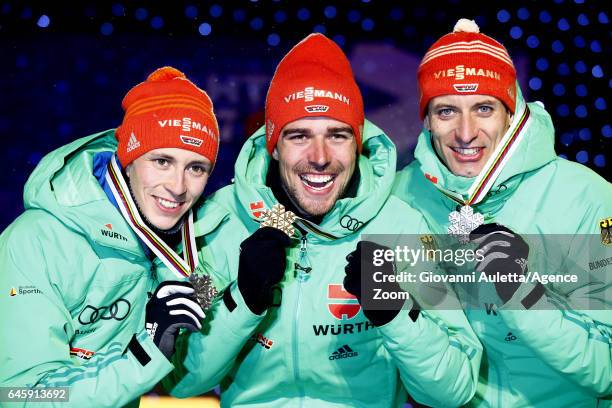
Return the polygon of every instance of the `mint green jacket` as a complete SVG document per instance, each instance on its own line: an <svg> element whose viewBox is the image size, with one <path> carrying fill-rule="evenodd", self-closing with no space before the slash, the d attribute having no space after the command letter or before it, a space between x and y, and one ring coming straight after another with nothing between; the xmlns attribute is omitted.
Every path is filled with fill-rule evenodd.
<svg viewBox="0 0 612 408"><path fill-rule="evenodd" d="M510 301L502 307L497 297L478 309L466 310L467 317L485 349L477 393L469 405L484 407L588 407L607 406L612 390L612 285L612 246L603 245L600 236L600 222L612 216L612 185L587 168L558 157L554 151L554 129L549 115L540 103L529 103L530 117L524 138L486 197L474 209L485 216L485 223L495 222L504 225L528 240L538 236L561 245L563 258L574 259L573 267L567 268L555 264L552 256L545 257L532 246L529 257L529 270L550 274L581 272L580 283L550 283L546 285L546 295L528 311L521 302L534 288L534 283L523 283ZM413 162L397 174L393 193L423 213L434 233L444 235L449 225L448 216L457 204L438 191L431 180L448 189L465 194L473 180L453 175L439 159L432 146L429 131L423 130L419 137ZM608 265L594 262L608 259ZM525 103L519 94L518 106ZM590 241L590 250L586 250L585 241ZM589 306L581 307L586 302Z"/></svg>
<svg viewBox="0 0 612 408"><path fill-rule="evenodd" d="M118 407L132 402L137 406L139 396L148 391L172 369L172 365L155 346L144 329L144 311L148 292L156 288L158 279L151 273L152 265L145 255L139 241L119 212L109 200L92 172L94 154L101 152L113 152L117 149L114 134L112 130L77 140L50 153L39 164L27 182L24 193L25 212L0 235L0 314L2 318L2 334L0 338L0 387L69 387L69 402L58 402L57 407ZM135 334L140 359L126 349Z"/></svg>
<svg viewBox="0 0 612 408"><path fill-rule="evenodd" d="M199 210L197 229L203 273L209 274L217 288L225 291L223 298L214 305L201 332L181 337L173 361L177 369L163 382L174 396L185 397L200 394L220 383L222 406L301 407L325 406L344 407L380 407L401 406L406 399L406 389L417 401L434 406L457 406L469 401L475 391L481 354L481 347L462 312L457 310L436 313L422 312L414 322L405 310L385 326L376 328L365 318L356 299L343 289L345 256L354 250L362 234L419 234L427 231L421 215L394 197L389 197L395 172L396 152L391 140L378 128L366 121L363 154L359 157L360 181L356 197L340 199L319 225L322 233L309 232L293 240L287 256L287 270L276 298L278 303L261 316L252 314L244 302L236 285L240 243L260 226L255 218L263 208L271 208L277 201L265 183L270 157L266 150L265 133L263 127L246 141L236 163L234 184L219 191Z"/></svg>

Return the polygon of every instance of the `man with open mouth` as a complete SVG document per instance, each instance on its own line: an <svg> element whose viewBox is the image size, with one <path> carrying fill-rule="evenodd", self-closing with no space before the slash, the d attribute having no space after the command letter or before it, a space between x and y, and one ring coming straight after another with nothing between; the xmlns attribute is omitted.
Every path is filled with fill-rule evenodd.
<svg viewBox="0 0 612 408"><path fill-rule="evenodd" d="M336 44L321 34L312 34L296 45L279 63L267 93L265 125L247 140L236 162L234 183L209 197L200 212L206 214L223 209L227 213L214 219L206 215L196 226L202 245L203 274L208 274L222 295L211 310L201 333L180 335L172 363L178 368L163 382L172 395L183 397L200 394L221 383L222 406L403 406L409 392L415 400L431 405L456 406L468 401L474 393L481 349L462 311L456 310L439 317L419 312L412 301L398 302L395 309L378 313L361 308L359 291L345 286L347 254L354 264L360 257L353 255L362 234L417 234L426 232L422 215L389 194L395 174L396 153L394 145L381 129L364 119L363 102L347 58ZM359 268L352 268L352 282L360 280Z"/></svg>
<svg viewBox="0 0 612 408"><path fill-rule="evenodd" d="M471 244L482 252L482 259L475 264L476 272L495 279L492 285L473 283L458 291L467 315L485 350L477 394L468 406L497 407L585 407L608 406L612 390L612 356L611 352L612 314L610 310L612 267L602 260L612 257L612 185L589 169L556 156L554 149L554 127L542 103L527 103L520 92L513 63L505 47L494 39L481 33L474 21L461 19L453 31L437 40L425 54L419 68L420 114L425 123L415 151L415 161L399 172L394 187L394 193L424 214L432 231L462 245ZM556 274L562 282L545 283L535 280L536 274Z"/></svg>
<svg viewBox="0 0 612 408"><path fill-rule="evenodd" d="M24 192L25 212L0 235L0 303L3 331L0 342L0 387L35 397L27 402L38 402L36 395L52 396L59 405L69 407L138 406L140 395L152 389L173 367L168 360L174 350L174 340L180 329L199 330L204 313L194 297L194 288L185 280L197 266L192 208L201 197L215 162L219 145L218 128L210 97L173 67L162 67L127 93L122 104L125 114L120 127L79 139L50 153L40 162L29 179Z"/></svg>

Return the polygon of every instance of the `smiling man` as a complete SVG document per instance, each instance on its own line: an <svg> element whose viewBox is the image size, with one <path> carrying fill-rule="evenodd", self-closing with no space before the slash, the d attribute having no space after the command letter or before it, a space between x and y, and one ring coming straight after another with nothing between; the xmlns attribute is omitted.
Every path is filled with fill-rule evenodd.
<svg viewBox="0 0 612 408"><path fill-rule="evenodd" d="M272 80L266 100L266 125L247 140L236 162L234 184L223 189L208 200L200 211L207 214L197 226L202 245L200 272L211 276L222 296L210 312L201 332L180 336L173 362L177 368L164 383L173 395L182 397L200 394L221 383L221 406L293 406L380 407L403 406L409 392L416 401L435 406L457 406L469 400L475 390L481 349L463 313L457 309L442 315L418 312L411 300L391 310L374 311L362 309L359 288L360 267L349 268L351 286L344 287L348 255L354 252L362 234L418 234L426 232L422 216L390 194L395 171L396 153L392 141L378 128L364 119L362 98L345 55L336 44L320 34L312 34L293 48L281 61ZM351 266L361 257L350 255ZM278 203L294 214L282 213Z"/></svg>
<svg viewBox="0 0 612 408"><path fill-rule="evenodd" d="M0 386L15 390L19 387L41 393L55 386L58 407L138 406L138 397L152 388L173 368L169 361L179 329L197 330L204 315L200 306L194 302L193 289L188 283L180 282L197 266L190 261L195 258L192 207L202 194L216 159L219 142L217 125L210 98L175 68L165 67L155 71L143 82L131 89L123 100L125 115L118 128L79 139L48 154L39 164L26 184L24 195L26 211L3 232L0 238L0 308L4 330L0 340ZM174 251L181 246L186 254L183 259ZM155 273L156 269L170 272L166 276ZM154 292L149 301L147 292Z"/></svg>
<svg viewBox="0 0 612 408"><path fill-rule="evenodd" d="M394 187L394 193L424 214L431 229L437 234L458 237L461 243L469 240L483 252L483 259L475 265L477 273L506 278L489 285L473 283L460 290L468 318L485 349L477 393L470 406L495 407L585 407L608 406L612 388L611 324L612 268L601 260L611 258L612 186L589 169L556 156L554 150L554 129L549 115L540 103L526 103L517 85L515 68L505 46L481 33L473 21L461 19L455 27L454 32L441 37L426 53L419 67L420 114L425 124L415 151L415 161L399 172ZM538 281L513 281L512 277L526 278L536 273L561 275L563 281L544 285Z"/></svg>

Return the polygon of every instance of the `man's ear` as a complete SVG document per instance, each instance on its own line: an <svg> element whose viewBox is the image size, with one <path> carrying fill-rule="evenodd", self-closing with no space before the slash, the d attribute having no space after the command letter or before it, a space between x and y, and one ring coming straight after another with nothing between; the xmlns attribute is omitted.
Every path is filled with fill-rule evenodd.
<svg viewBox="0 0 612 408"><path fill-rule="evenodd" d="M426 130L431 131L430 118L429 114L428 112L424 119L423 125Z"/></svg>
<svg viewBox="0 0 612 408"><path fill-rule="evenodd" d="M130 177L131 170L132 166L131 162L125 169L125 173L128 178Z"/></svg>
<svg viewBox="0 0 612 408"><path fill-rule="evenodd" d="M507 110L507 118L506 129L508 129L513 120L514 114Z"/></svg>
<svg viewBox="0 0 612 408"><path fill-rule="evenodd" d="M278 161L279 160L279 156L278 152L277 147L275 147L272 153L273 160L274 159Z"/></svg>

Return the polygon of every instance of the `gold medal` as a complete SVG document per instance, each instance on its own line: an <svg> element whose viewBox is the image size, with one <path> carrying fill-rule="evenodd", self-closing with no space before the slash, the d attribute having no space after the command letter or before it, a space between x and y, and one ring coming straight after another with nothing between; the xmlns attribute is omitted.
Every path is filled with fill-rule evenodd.
<svg viewBox="0 0 612 408"><path fill-rule="evenodd" d="M262 212L260 228L266 227L266 226L278 229L291 237L295 234L295 229L292 224L296 219L295 213L285 210L284 206L280 204L275 204L270 211L267 209Z"/></svg>

